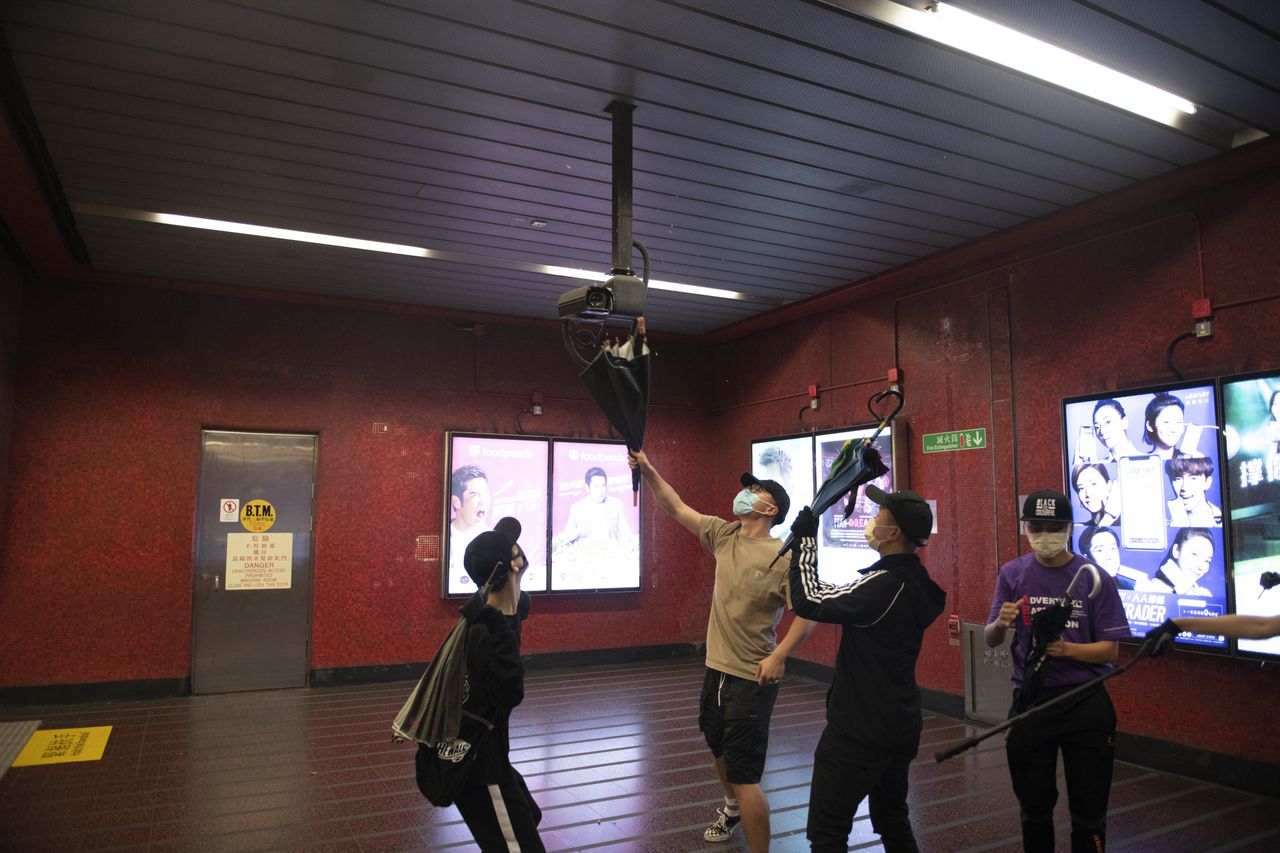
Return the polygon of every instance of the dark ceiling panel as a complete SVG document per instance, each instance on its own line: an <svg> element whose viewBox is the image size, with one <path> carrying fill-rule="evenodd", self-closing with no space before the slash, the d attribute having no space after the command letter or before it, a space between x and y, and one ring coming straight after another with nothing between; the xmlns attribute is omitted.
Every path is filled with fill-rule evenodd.
<svg viewBox="0 0 1280 853"><path fill-rule="evenodd" d="M1137 4L1108 0L1041 0L1035 4L964 0L963 5L1148 76L1194 84L1185 94L1210 106L1195 133L1139 118L815 0L436 0L429 4L399 0L43 0L0 5L14 64L69 204L99 213L77 217L94 266L113 272L531 317L553 317L557 297L583 281L527 271L529 265L550 264L607 272L611 257L611 124L603 108L616 97L634 102L634 235L650 249L654 279L735 290L760 301L733 301L650 289L647 314L651 328L698 334L857 280L1221 153L1238 127L1275 128L1278 113L1275 4L1236 0ZM446 262L183 229L103 216L101 208L169 212L400 243L454 253Z"/></svg>

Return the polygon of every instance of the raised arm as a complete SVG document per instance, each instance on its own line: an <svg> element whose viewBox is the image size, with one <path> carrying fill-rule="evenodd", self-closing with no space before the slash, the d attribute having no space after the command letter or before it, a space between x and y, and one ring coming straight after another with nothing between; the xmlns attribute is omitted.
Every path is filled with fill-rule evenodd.
<svg viewBox="0 0 1280 853"><path fill-rule="evenodd" d="M697 535L701 514L686 505L675 491L659 474L649 461L643 451L629 452L629 462L632 468L640 471L658 505L686 529Z"/></svg>
<svg viewBox="0 0 1280 853"><path fill-rule="evenodd" d="M798 617L817 622L832 623L855 627L864 627L877 621L890 607L902 584L883 571L864 576L851 584L835 585L820 580L817 575L816 543L814 538L806 536L799 540L799 547L792 551L789 578L792 605Z"/></svg>

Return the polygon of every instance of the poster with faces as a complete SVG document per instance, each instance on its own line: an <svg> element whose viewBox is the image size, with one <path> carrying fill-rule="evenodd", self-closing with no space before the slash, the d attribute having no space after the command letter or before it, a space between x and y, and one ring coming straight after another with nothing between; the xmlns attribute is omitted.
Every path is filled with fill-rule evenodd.
<svg viewBox="0 0 1280 853"><path fill-rule="evenodd" d="M1266 617L1280 615L1280 373L1223 381L1224 436L1227 456L1226 489L1231 510L1229 522L1232 536L1234 601L1236 613ZM1280 637L1263 640L1240 639L1236 642L1241 652L1280 656Z"/></svg>
<svg viewBox="0 0 1280 853"><path fill-rule="evenodd" d="M783 521L771 528L771 536L784 541L790 534L790 527L798 512L805 506L811 504L814 492L814 455L812 434L752 442L751 471L760 480L775 480L786 490L791 501L790 508Z"/></svg>
<svg viewBox="0 0 1280 853"><path fill-rule="evenodd" d="M546 439L452 434L448 436L449 490L445 508L445 534L446 595L469 594L477 588L465 570L463 560L466 547L477 535L492 528L499 519L510 515L521 522L522 530L519 542L529 562L521 589L531 592L545 591L547 587L546 533L548 521L548 461L549 445Z"/></svg>
<svg viewBox="0 0 1280 853"><path fill-rule="evenodd" d="M784 541L790 534L790 526L799 510L812 503L815 493L830 473L832 464L845 442L869 437L875 430L874 426L830 432L752 441L752 473L759 478L775 480L787 488L792 507L783 522L772 528L771 535ZM865 497L865 485L837 502L819 519L818 543L818 574L821 581L835 585L844 585L857 580L859 571L877 561L879 555L868 546L864 534L867 519L875 517L879 508ZM892 491L891 428L885 428L874 443L890 472L871 482L887 491ZM843 512L852 500L853 506L850 516L846 519Z"/></svg>
<svg viewBox="0 0 1280 853"><path fill-rule="evenodd" d="M639 545L640 508L633 500L632 481L626 445L620 442L556 441L552 444L551 549L549 572L552 591L583 590L634 590L640 587L641 554Z"/></svg>
<svg viewBox="0 0 1280 853"><path fill-rule="evenodd" d="M1115 577L1134 637L1141 637L1168 618L1227 614L1226 566L1222 490L1223 471L1219 457L1215 392L1212 384L1190 384L1064 400L1066 483L1073 507L1073 549ZM1211 648L1227 649L1226 638L1185 634L1178 641Z"/></svg>

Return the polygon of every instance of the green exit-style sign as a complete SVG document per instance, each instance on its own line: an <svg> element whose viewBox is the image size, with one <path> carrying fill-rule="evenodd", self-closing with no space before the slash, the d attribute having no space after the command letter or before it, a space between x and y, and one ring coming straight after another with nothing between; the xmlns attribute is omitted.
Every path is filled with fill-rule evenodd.
<svg viewBox="0 0 1280 853"><path fill-rule="evenodd" d="M985 428L976 428L923 435L923 452L928 453L954 451L985 448L987 444Z"/></svg>

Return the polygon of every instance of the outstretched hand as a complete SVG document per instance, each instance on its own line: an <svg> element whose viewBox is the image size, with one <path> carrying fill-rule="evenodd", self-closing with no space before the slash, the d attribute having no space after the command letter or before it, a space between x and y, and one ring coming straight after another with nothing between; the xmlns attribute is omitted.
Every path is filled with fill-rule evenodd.
<svg viewBox="0 0 1280 853"><path fill-rule="evenodd" d="M1147 634L1144 645L1149 644L1151 649L1150 653L1151 657L1158 657L1166 653L1173 648L1175 639L1182 630L1173 619L1168 619Z"/></svg>
<svg viewBox="0 0 1280 853"><path fill-rule="evenodd" d="M791 531L797 540L807 538L815 538L817 531L817 521L810 507L806 505L797 515L791 526Z"/></svg>

